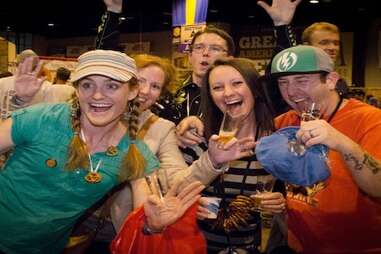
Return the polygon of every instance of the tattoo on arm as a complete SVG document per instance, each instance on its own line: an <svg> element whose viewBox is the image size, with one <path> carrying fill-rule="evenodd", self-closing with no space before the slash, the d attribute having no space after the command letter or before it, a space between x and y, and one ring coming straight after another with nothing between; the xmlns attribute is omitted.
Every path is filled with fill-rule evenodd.
<svg viewBox="0 0 381 254"><path fill-rule="evenodd" d="M344 154L343 156L345 161L350 162L351 162L354 164L354 168L359 171L363 169L364 167L368 168L373 172L371 173L376 174L381 171L381 166L379 162L372 157L367 153L365 151L363 161L361 162L353 155L349 153L350 154Z"/></svg>
<svg viewBox="0 0 381 254"><path fill-rule="evenodd" d="M350 153L346 154L343 155L345 161L350 162L352 162L354 164L354 168L359 171L362 170L363 166L363 162L362 164L355 156Z"/></svg>
<svg viewBox="0 0 381 254"><path fill-rule="evenodd" d="M364 153L364 157L363 164L371 170L373 174L376 174L381 171L381 166L379 162L372 157L367 153Z"/></svg>

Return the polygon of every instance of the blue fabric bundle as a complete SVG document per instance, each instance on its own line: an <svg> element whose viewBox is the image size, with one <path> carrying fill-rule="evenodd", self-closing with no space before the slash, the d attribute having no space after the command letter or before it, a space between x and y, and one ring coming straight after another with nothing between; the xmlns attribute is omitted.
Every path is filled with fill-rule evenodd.
<svg viewBox="0 0 381 254"><path fill-rule="evenodd" d="M330 175L329 169L327 163L327 158L328 148L324 145L316 145L306 148L303 155L298 155L290 149L289 141L293 141L297 140L295 136L300 127L287 127L281 129L269 136L261 138L255 149L257 158L264 168L264 169L275 177L285 182L302 186L309 186L321 181L326 180Z"/></svg>

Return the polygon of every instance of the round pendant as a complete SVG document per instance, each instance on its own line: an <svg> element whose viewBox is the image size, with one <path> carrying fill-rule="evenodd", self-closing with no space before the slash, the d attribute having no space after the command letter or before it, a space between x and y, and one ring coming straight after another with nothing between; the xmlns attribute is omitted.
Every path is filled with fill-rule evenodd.
<svg viewBox="0 0 381 254"><path fill-rule="evenodd" d="M88 183L92 183L93 184L98 183L102 180L102 176L99 173L95 172L90 172L84 177L85 179Z"/></svg>
<svg viewBox="0 0 381 254"><path fill-rule="evenodd" d="M56 167L57 165L57 161L54 159L49 158L49 159L46 160L45 163L47 167L52 168Z"/></svg>
<svg viewBox="0 0 381 254"><path fill-rule="evenodd" d="M118 151L117 147L113 146L112 146L108 147L108 148L106 152L106 155L112 157L116 156L118 155Z"/></svg>

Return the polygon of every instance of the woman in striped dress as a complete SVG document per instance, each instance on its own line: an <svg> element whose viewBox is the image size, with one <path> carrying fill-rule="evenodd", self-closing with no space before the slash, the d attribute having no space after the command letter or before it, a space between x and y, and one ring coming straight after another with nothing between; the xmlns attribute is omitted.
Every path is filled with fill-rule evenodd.
<svg viewBox="0 0 381 254"><path fill-rule="evenodd" d="M253 199L244 197L253 197L258 190L263 191L263 184L273 182L272 176L265 171L257 160L254 153L250 156L231 162L229 169L204 190L203 196L222 198L217 219L208 219L209 211L206 207L206 199L201 197L198 215L199 219L199 225L202 229L207 240L209 253L259 253L259 247L261 243L261 220L259 212L250 211L249 205ZM272 116L269 109L269 101L264 92L263 83L255 69L254 63L250 59L233 58L222 60L217 60L208 72L202 87L202 101L204 132L206 140L212 135L218 133L225 111L233 118L240 118L240 126L235 136L238 139L250 137L255 140L272 132L273 126ZM262 194L262 201L261 206L264 211L274 213L282 213L285 208L285 199L280 192Z"/></svg>

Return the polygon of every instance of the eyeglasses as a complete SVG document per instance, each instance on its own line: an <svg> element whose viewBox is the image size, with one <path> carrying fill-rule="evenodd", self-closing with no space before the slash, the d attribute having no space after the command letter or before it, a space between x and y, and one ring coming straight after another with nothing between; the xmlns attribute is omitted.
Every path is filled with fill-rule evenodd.
<svg viewBox="0 0 381 254"><path fill-rule="evenodd" d="M219 54L225 52L227 52L227 50L222 47L218 45L208 45L210 46L203 44L194 44L192 47L192 52L199 53L204 53L206 49L207 49L210 54Z"/></svg>

